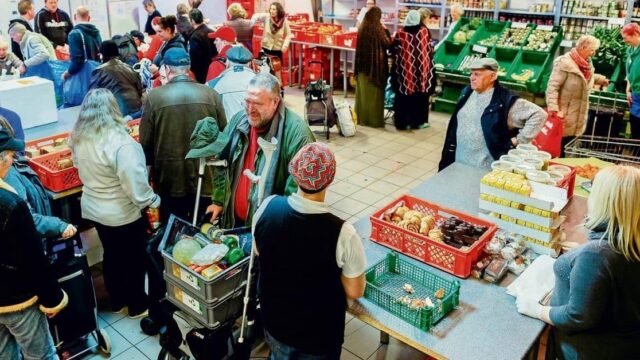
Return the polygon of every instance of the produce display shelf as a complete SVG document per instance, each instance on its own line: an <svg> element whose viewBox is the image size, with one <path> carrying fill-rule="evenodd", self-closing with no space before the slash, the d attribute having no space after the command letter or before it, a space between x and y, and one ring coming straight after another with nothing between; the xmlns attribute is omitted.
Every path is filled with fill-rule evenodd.
<svg viewBox="0 0 640 360"><path fill-rule="evenodd" d="M560 14L560 17L567 18L583 19L590 20L597 20L606 21L612 18L609 17L595 16L580 15L574 14Z"/></svg>
<svg viewBox="0 0 640 360"><path fill-rule="evenodd" d="M420 7L436 9L439 9L443 6L440 4L429 4L417 3L405 2L401 2L403 3L398 3L398 6L403 6Z"/></svg>
<svg viewBox="0 0 640 360"><path fill-rule="evenodd" d="M486 12L494 12L494 9L476 8L463 8L465 12L468 11ZM450 8L449 6L448 8Z"/></svg>
<svg viewBox="0 0 640 360"><path fill-rule="evenodd" d="M528 10L508 9L501 9L500 8L499 13L508 14L519 14L523 15L544 16L551 16L551 17L555 16L555 13L551 12L532 12Z"/></svg>
<svg viewBox="0 0 640 360"><path fill-rule="evenodd" d="M509 81L526 85L527 91L534 93L540 92L540 82L550 64L552 54L548 52L528 51L522 50L513 63L510 72L506 74L506 77ZM521 74L526 70L533 71L533 75L527 80L519 81L513 78L513 75Z"/></svg>

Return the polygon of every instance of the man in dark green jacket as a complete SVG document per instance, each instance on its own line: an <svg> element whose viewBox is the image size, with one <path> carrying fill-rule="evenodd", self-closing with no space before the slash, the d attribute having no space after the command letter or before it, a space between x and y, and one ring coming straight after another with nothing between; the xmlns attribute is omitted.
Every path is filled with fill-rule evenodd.
<svg viewBox="0 0 640 360"><path fill-rule="evenodd" d="M244 110L233 116L225 130L231 140L221 157L228 161L228 169L218 170L214 179L212 204L206 211L212 213L212 221L223 213L221 227L230 228L251 224L252 215L259 205L258 184L251 181L245 174L247 170L258 176L262 175L265 164L265 157L258 144L259 137L269 141L275 138L277 142L272 161L264 179L264 192L262 199L272 194L287 196L297 192L297 186L288 171L288 163L304 145L315 141L313 134L304 120L292 111L286 108L280 94L280 85L276 77L269 74L257 74L248 85Z"/></svg>

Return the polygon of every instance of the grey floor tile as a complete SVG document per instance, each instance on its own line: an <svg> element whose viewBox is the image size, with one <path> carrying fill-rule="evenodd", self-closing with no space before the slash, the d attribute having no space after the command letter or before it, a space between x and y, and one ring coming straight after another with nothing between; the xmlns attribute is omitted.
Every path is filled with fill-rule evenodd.
<svg viewBox="0 0 640 360"><path fill-rule="evenodd" d="M377 180L377 179L374 178L360 173L357 173L350 176L343 181L345 181L349 183L357 186L361 188L369 186L371 184Z"/></svg>
<svg viewBox="0 0 640 360"><path fill-rule="evenodd" d="M91 356L87 357L88 360L99 360L104 359L113 358L123 353L134 345L128 341L120 334L116 330L111 327L108 327L104 329L107 333L111 342L112 347L110 357L102 354L101 353L97 353Z"/></svg>
<svg viewBox="0 0 640 360"><path fill-rule="evenodd" d="M343 348L340 358L340 360L362 360L362 359L349 351Z"/></svg>
<svg viewBox="0 0 640 360"><path fill-rule="evenodd" d="M375 165L380 160L378 156L373 155L369 153L366 153L356 157L355 160L371 165Z"/></svg>
<svg viewBox="0 0 640 360"><path fill-rule="evenodd" d="M325 204L330 205L331 205L340 200L343 198L344 198L344 196L334 192L330 190L329 189L326 193L325 200Z"/></svg>
<svg viewBox="0 0 640 360"><path fill-rule="evenodd" d="M359 172L364 169L370 167L370 164L353 159L342 164L341 166L347 169L355 172Z"/></svg>
<svg viewBox="0 0 640 360"><path fill-rule="evenodd" d="M107 311L103 310L99 310L98 315L98 316L108 324L110 325L122 319L122 318L126 317L126 314L114 313Z"/></svg>
<svg viewBox="0 0 640 360"><path fill-rule="evenodd" d="M410 164L414 162L415 160L419 159L419 156L406 154L398 152L398 153L393 154L387 158L390 160L396 161L405 164Z"/></svg>
<svg viewBox="0 0 640 360"><path fill-rule="evenodd" d="M394 174L408 176L414 179L417 178L424 173L425 173L425 169L419 168L414 166L412 163L394 171Z"/></svg>
<svg viewBox="0 0 640 360"><path fill-rule="evenodd" d="M362 321L355 317L351 317L353 318L349 321L347 323L345 326L345 337L349 336L364 326L368 326L363 322Z"/></svg>
<svg viewBox="0 0 640 360"><path fill-rule="evenodd" d="M135 347L146 356L153 360L157 359L161 349L159 342L159 336L154 336L152 337L148 337L142 341L136 344Z"/></svg>
<svg viewBox="0 0 640 360"><path fill-rule="evenodd" d="M126 317L112 324L111 327L113 328L124 337L132 344L136 344L142 341L149 336L143 333L140 327L140 319L131 319Z"/></svg>
<svg viewBox="0 0 640 360"><path fill-rule="evenodd" d="M333 192L340 195L345 196L349 196L361 189L361 187L353 184L347 181L349 179L345 178L343 181L339 181L330 185L329 189ZM356 175L358 174L354 174L349 177Z"/></svg>
<svg viewBox="0 0 640 360"><path fill-rule="evenodd" d="M369 189L367 188L363 188L350 196L350 198L354 199L370 206L374 204L385 196L385 195Z"/></svg>
<svg viewBox="0 0 640 360"><path fill-rule="evenodd" d="M366 208L368 205L358 201L347 197L333 204L331 207L340 211L344 213L350 214L352 216L360 212Z"/></svg>
<svg viewBox="0 0 640 360"><path fill-rule="evenodd" d="M381 179L392 172L392 170L385 169L374 165L368 165L370 166L360 171L359 173L369 177L371 177L375 179Z"/></svg>
<svg viewBox="0 0 640 360"><path fill-rule="evenodd" d="M427 355L395 339L390 337L389 344L381 346L368 360L421 360L430 359Z"/></svg>
<svg viewBox="0 0 640 360"><path fill-rule="evenodd" d="M365 325L348 336L345 337L345 341L342 347L355 355L363 359L367 359L378 350L380 346L379 339L380 334L379 330L367 325Z"/></svg>
<svg viewBox="0 0 640 360"><path fill-rule="evenodd" d="M338 163L336 171L335 180L342 180L356 173L356 172L343 166Z"/></svg>
<svg viewBox="0 0 640 360"><path fill-rule="evenodd" d="M375 163L375 166L389 170L393 171L404 166L405 166L405 164L395 161L387 159L379 159L379 161Z"/></svg>
<svg viewBox="0 0 640 360"><path fill-rule="evenodd" d="M367 152L369 153L378 156L383 159L397 153L397 152L398 151L387 148L381 147L377 147Z"/></svg>
<svg viewBox="0 0 640 360"><path fill-rule="evenodd" d="M398 139L394 139L394 141L393 141L381 146L381 148L387 149L391 150L395 152L400 152L407 148L409 146L404 144L396 142L397 140Z"/></svg>
<svg viewBox="0 0 640 360"><path fill-rule="evenodd" d="M113 358L115 360L149 360L150 358L146 356L136 348L134 347L133 347L119 355Z"/></svg>
<svg viewBox="0 0 640 360"><path fill-rule="evenodd" d="M368 186L367 189L369 189L387 196L392 192L398 189L400 186L390 183L384 179L376 182Z"/></svg>
<svg viewBox="0 0 640 360"><path fill-rule="evenodd" d="M414 180L414 178L396 173L391 174L384 178L384 180L395 185L400 186L405 186L409 183Z"/></svg>

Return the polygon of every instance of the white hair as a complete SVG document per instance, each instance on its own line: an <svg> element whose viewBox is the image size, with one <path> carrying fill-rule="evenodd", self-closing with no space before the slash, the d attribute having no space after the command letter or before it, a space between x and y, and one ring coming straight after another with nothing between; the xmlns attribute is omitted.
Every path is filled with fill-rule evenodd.
<svg viewBox="0 0 640 360"><path fill-rule="evenodd" d="M596 50L599 48L600 44L601 43L599 39L591 35L583 35L577 40L576 44L576 48L582 48L580 47L587 49Z"/></svg>
<svg viewBox="0 0 640 360"><path fill-rule="evenodd" d="M267 73L258 73L255 77L251 79L248 85L248 88L252 88L257 89L270 91L274 97L280 97L280 83L278 79L274 75Z"/></svg>
<svg viewBox="0 0 640 360"><path fill-rule="evenodd" d="M450 11L451 13L456 12L460 13L460 15L463 15L464 13L464 9L461 3L455 3L451 5Z"/></svg>

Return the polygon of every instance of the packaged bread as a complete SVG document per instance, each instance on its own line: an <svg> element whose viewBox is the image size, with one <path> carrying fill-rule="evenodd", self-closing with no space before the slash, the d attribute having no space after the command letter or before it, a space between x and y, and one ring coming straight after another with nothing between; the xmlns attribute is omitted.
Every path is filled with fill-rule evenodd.
<svg viewBox="0 0 640 360"><path fill-rule="evenodd" d="M61 170L73 167L73 162L71 158L66 158L68 159L61 159L57 161L57 165L59 170Z"/></svg>

